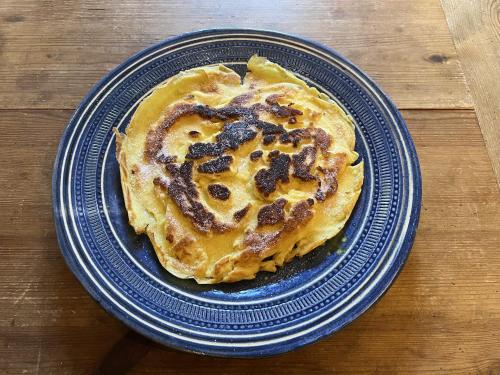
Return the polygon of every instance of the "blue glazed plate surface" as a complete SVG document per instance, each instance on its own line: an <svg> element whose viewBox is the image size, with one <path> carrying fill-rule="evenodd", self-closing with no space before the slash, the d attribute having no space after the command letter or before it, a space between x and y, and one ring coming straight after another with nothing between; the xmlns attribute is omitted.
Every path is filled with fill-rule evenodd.
<svg viewBox="0 0 500 375"><path fill-rule="evenodd" d="M183 350L220 356L256 357L282 353L315 341L342 328L370 307L388 288L405 262L414 238L419 216L421 196L421 178L415 149L403 119L388 97L359 69L332 50L313 42L296 37L267 31L230 29L199 31L170 39L136 54L107 75L93 88L75 112L60 143L53 176L53 208L60 247L69 266L88 291L106 310L132 328L158 342ZM183 70L205 65L223 63L243 75L247 58L256 53L288 69L338 102L356 122L356 149L365 163L365 181L360 199L342 234L300 259L295 259L273 274L260 272L255 280L221 285L197 285L194 281L177 279L161 267L147 238L136 235L128 223L121 190L112 129L116 126L123 132L140 100L156 85Z"/></svg>

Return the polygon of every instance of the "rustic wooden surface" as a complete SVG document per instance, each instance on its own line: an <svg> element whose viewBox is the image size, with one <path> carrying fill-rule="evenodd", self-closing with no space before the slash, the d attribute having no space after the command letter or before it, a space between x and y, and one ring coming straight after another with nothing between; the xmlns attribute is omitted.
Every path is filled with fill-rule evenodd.
<svg viewBox="0 0 500 375"><path fill-rule="evenodd" d="M479 1L473 0L466 1L462 0L441 0L454 41L457 52L474 100L476 112L490 155L498 183L500 183L500 82L499 76L500 68L500 0L483 0ZM497 73L492 75L492 71Z"/></svg>
<svg viewBox="0 0 500 375"><path fill-rule="evenodd" d="M331 2L327 0L308 2L225 2L210 6L208 1L105 2L35 1L3 0L0 4L0 187L0 373L122 373L128 369L135 374L285 374L374 373L500 373L500 195L490 158L500 156L494 152L489 155L475 113L481 120L486 139L495 125L488 116L497 102L481 98L481 79L476 77L475 59L452 38L439 0L405 1ZM68 269L59 252L51 215L51 172L58 141L75 106L97 79L127 56L170 35L197 28L229 26L268 28L305 35L334 47L373 76L401 108L416 144L423 175L423 203L420 227L408 263L391 289L375 307L336 335L292 353L260 360L231 360L189 355L155 345L132 332L104 312L87 294ZM481 67L494 80L500 72ZM464 4L453 2L456 15ZM465 79L459 61L464 56ZM465 78L471 85L470 96Z"/></svg>

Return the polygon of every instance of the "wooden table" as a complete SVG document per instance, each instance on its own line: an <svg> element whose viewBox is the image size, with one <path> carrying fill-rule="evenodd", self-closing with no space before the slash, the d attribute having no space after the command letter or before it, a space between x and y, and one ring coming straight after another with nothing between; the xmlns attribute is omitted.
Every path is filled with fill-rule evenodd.
<svg viewBox="0 0 500 375"><path fill-rule="evenodd" d="M0 373L120 373L128 369L137 374L241 374L416 373L500 373L500 145L499 0L352 1L230 1L213 4L209 0L106 1L1 0L0 7L0 250ZM373 77L396 102L408 124L419 154L423 176L423 204L420 226L410 258L398 280L380 302L349 327L317 344L277 357L255 360L217 359L181 353L148 342L105 313L87 294L66 266L58 248L51 212L51 182L52 166L59 139L73 111L88 89L105 73L133 53L167 37L193 29L230 26L272 29L304 35L337 49Z"/></svg>

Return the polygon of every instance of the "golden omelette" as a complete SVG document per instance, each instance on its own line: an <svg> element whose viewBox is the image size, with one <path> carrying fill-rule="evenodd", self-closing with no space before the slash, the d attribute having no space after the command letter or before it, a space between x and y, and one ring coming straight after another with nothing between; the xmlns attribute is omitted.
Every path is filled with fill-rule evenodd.
<svg viewBox="0 0 500 375"><path fill-rule="evenodd" d="M130 223L137 233L147 233L163 267L179 278L193 278L199 283L205 284L253 279L259 270L272 271L294 257L304 255L334 236L340 231L349 217L360 193L363 181L363 163L352 166L359 156L354 150L355 138L353 122L337 104L286 70L262 57L254 56L247 63L248 72L242 83L239 75L223 65L202 67L181 72L157 87L140 103L124 135L116 132L122 187Z"/></svg>

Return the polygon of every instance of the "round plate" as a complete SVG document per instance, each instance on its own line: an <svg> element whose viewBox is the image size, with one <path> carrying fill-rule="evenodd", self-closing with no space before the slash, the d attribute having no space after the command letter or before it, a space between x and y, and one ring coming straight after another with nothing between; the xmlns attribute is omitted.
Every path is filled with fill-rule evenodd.
<svg viewBox="0 0 500 375"><path fill-rule="evenodd" d="M359 316L383 294L397 275L407 257L416 231L421 201L421 180L416 153L404 121L388 97L360 70L333 50L307 40L274 32L232 29L199 31L170 39L136 54L104 77L90 92L79 106L69 124L60 143L53 176L53 205L59 243L68 265L90 294L110 313L135 330L156 341L178 349L220 356L253 357L282 353L315 341L341 328ZM291 71L335 100L351 115L356 124L356 149L365 163L365 181L360 198L343 232L312 252L283 266L275 273L260 272L255 280L221 285L198 285L192 280L177 279L161 267L147 237L136 235L128 222L121 189L112 128L117 127L123 132L139 102L157 85L181 71L201 66L222 63L241 74L245 74L246 62L252 54L259 54Z"/></svg>

